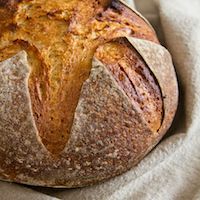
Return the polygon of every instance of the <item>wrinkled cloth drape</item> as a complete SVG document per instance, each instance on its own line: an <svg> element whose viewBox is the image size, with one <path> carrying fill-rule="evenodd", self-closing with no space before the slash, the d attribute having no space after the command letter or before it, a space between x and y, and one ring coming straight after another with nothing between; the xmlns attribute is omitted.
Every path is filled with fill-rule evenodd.
<svg viewBox="0 0 200 200"><path fill-rule="evenodd" d="M200 0L158 0L155 2L151 0L136 0L135 3L131 0L126 0L131 6L135 5L138 10L148 18L155 28L161 41L168 49L172 55L178 76L181 94L180 95L180 101L179 112L173 128L165 139L147 156L136 167L124 174L99 185L80 189L70 189L62 190L34 188L15 184L0 182L0 199L4 200L11 199L19 200L30 199L40 199L47 200L51 199L82 200L177 200L196 200L200 199Z"/></svg>

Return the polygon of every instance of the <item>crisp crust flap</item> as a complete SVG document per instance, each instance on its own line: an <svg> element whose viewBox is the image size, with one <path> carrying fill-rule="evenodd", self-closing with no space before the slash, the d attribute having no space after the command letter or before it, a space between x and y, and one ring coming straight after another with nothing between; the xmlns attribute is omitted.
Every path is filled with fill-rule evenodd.
<svg viewBox="0 0 200 200"><path fill-rule="evenodd" d="M92 181L99 181L111 177L124 171L132 166L140 160L150 146L154 138L155 137L130 100L119 86L106 67L101 62L94 58L93 65L90 76L86 82L83 85L79 102L76 110L70 139L68 145L65 150L66 153L69 152L80 155L77 158L79 164L80 172L82 176L77 176L76 181L84 182L80 177L84 176L85 177L90 176ZM85 163L80 162L84 158Z"/></svg>
<svg viewBox="0 0 200 200"><path fill-rule="evenodd" d="M40 170L40 161L44 159L45 157L48 158L48 153L42 144L38 135L35 125L32 113L30 97L28 89L28 81L30 70L27 60L27 55L25 51L21 51L20 53L9 59L0 63L0 131L0 169L2 178L7 179L12 179L17 175L22 178L28 169L29 173Z"/></svg>
<svg viewBox="0 0 200 200"><path fill-rule="evenodd" d="M145 61L150 69L153 73L159 84L161 89L164 105L164 112L163 121L161 127L158 132L159 136L159 138L163 136L171 125L172 122L177 109L178 101L178 86L175 72L171 56L167 50L162 46L146 40L143 40L130 37L127 37L128 41L132 44L134 48L138 51Z"/></svg>

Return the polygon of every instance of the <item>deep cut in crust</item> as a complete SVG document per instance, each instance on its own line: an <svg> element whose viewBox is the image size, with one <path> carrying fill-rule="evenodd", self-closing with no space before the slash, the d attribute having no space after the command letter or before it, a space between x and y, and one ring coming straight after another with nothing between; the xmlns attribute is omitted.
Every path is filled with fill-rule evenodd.
<svg viewBox="0 0 200 200"><path fill-rule="evenodd" d="M54 187L80 187L93 184L118 175L126 171L139 162L159 141L171 125L177 107L178 97L178 91L176 77L170 56L167 50L160 45L153 29L138 13L132 10L121 1L60 1L40 0L22 1L0 1L0 73L0 103L1 107L0 120L0 177L4 180L34 185Z"/></svg>

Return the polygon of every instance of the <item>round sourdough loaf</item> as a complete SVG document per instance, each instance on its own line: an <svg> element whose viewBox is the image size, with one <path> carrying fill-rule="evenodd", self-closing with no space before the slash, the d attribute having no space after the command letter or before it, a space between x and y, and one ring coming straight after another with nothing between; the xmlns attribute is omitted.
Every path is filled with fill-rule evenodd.
<svg viewBox="0 0 200 200"><path fill-rule="evenodd" d="M160 45L152 27L139 13L131 9L123 1L95 0L0 0L0 179L26 184L53 187L80 187L93 184L121 174L135 165L159 142L170 126L174 117L178 100L178 92L176 76L170 55L166 49Z"/></svg>

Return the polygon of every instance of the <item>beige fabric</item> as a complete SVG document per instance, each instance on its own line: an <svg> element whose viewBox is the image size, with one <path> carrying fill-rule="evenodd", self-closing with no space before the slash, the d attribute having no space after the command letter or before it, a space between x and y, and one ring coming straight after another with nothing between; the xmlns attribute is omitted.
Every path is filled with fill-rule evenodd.
<svg viewBox="0 0 200 200"><path fill-rule="evenodd" d="M136 7L150 20L157 30L164 44L164 37L167 46L172 54L182 89L181 101L182 101L181 107L182 111L172 131L173 136L169 137L159 144L139 165L128 172L120 176L101 184L91 187L81 189L65 190L59 190L35 188L31 190L24 186L0 182L0 199L56 199L52 197L59 199L88 200L122 200L155 200L196 200L200 199L200 103L200 9L200 0L157 0L157 9L153 1L147 0L136 0ZM163 32L160 25L160 20L163 28ZM158 15L158 9L160 14Z"/></svg>

